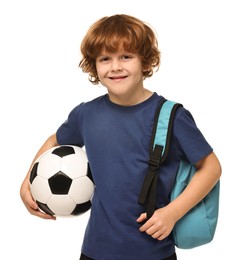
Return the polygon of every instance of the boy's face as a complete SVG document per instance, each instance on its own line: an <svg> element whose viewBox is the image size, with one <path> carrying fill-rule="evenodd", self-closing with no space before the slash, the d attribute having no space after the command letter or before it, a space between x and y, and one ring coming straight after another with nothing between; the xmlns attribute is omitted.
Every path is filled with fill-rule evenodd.
<svg viewBox="0 0 244 260"><path fill-rule="evenodd" d="M113 53L104 51L97 57L96 62L96 67L98 76L102 84L107 88L110 100L116 103L120 103L121 100L127 100L133 96L134 97L142 92L143 88L143 77L141 59L137 54L133 53L129 53L123 50Z"/></svg>

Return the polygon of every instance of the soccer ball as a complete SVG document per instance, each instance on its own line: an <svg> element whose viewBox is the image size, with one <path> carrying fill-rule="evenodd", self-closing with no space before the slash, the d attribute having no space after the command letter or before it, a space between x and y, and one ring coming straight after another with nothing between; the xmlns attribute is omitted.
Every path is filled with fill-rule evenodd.
<svg viewBox="0 0 244 260"><path fill-rule="evenodd" d="M94 190L94 185L86 153L82 148L70 145L61 145L50 149L45 152L37 159L32 168L29 181L30 181L30 189L33 197L41 210L51 215L60 216L69 216L82 214L89 210L91 206L91 202Z"/></svg>

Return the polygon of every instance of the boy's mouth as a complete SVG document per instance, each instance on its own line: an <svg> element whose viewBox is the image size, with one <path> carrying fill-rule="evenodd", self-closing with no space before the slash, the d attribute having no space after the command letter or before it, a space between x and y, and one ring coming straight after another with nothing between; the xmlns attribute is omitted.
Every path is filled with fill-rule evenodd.
<svg viewBox="0 0 244 260"><path fill-rule="evenodd" d="M109 77L109 79L114 80L121 80L127 78L127 76L112 76L114 77Z"/></svg>

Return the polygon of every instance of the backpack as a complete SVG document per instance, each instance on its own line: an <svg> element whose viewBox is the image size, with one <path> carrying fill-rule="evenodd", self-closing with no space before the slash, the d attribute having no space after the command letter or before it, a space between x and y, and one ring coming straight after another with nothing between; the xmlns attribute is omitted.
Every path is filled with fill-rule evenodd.
<svg viewBox="0 0 244 260"><path fill-rule="evenodd" d="M150 154L148 164L148 172L144 180L139 197L138 202L139 203L146 206L147 216L148 220L153 215L156 205L157 184L159 167L162 166L168 154L174 117L177 108L182 106L181 104L171 101L163 99L160 103L155 115L155 118L150 148ZM217 224L219 207L219 199L220 181L218 181L214 187L205 198L189 211L178 221L176 223L172 231L173 238L176 246L182 249L189 249L206 244L212 241L214 236ZM184 160L182 160L176 176L174 187L171 194L171 201L175 199L185 188L196 171L195 166Z"/></svg>

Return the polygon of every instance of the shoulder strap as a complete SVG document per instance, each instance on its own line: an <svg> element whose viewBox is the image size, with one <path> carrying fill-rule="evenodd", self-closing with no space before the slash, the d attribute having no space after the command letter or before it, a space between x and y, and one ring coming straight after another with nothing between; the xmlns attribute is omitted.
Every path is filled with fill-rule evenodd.
<svg viewBox="0 0 244 260"><path fill-rule="evenodd" d="M151 139L152 150L154 149L156 145L159 145L163 147L162 154L161 163L165 160L168 154L169 147L170 143L173 124L175 113L178 107L183 106L180 104L172 101L166 100L165 101L161 103L159 108L158 109L155 120L153 133Z"/></svg>
<svg viewBox="0 0 244 260"><path fill-rule="evenodd" d="M182 105L178 103L168 100L162 99L155 114L154 123L151 139L149 154L148 168L148 172L144 180L140 193L138 201L141 205L146 205L148 219L152 216L155 210L156 204L157 184L159 168L166 158L168 154L170 142L173 123L175 113L177 108Z"/></svg>

